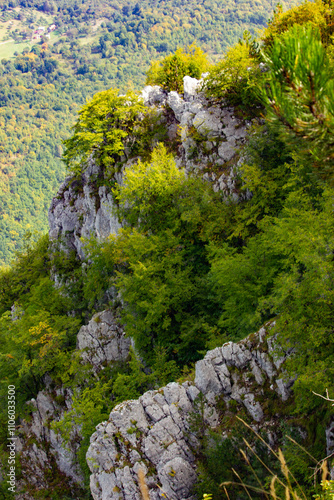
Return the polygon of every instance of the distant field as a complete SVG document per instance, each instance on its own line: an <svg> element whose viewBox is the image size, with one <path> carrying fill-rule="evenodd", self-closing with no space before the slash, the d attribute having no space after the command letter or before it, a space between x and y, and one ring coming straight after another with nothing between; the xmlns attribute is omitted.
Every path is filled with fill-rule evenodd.
<svg viewBox="0 0 334 500"><path fill-rule="evenodd" d="M0 42L0 59L4 58L7 59L14 57L14 52L20 53L27 47L31 48L33 44L30 42L17 43L14 41L8 41L4 42Z"/></svg>
<svg viewBox="0 0 334 500"><path fill-rule="evenodd" d="M20 53L27 47L31 48L36 42L33 42L28 39L20 43L15 42L15 40L11 39L11 32L17 29L23 29L29 27L25 17L21 20L13 19L6 19L6 15L0 18L0 59L5 58L13 58L15 52ZM36 28L41 25L46 26L52 24L54 20L54 16L44 13L42 13L36 9L23 9L19 7L15 7L15 12L21 12L23 16L28 13L30 16L34 16L33 26ZM9 40L5 40L10 36Z"/></svg>

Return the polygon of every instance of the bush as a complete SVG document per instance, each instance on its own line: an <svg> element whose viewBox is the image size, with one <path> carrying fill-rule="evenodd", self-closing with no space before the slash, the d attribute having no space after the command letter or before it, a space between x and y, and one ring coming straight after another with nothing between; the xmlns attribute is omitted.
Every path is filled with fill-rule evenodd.
<svg viewBox="0 0 334 500"><path fill-rule="evenodd" d="M80 173L87 163L88 159L92 156L96 163L106 169L110 169L121 156L125 146L124 142L128 135L132 133L141 116L145 109L144 105L133 92L129 92L125 95L118 95L117 89L109 89L109 90L98 93L82 109L79 114L79 119L73 128L74 132L73 136L64 142L66 147L63 158L68 168L77 173Z"/></svg>
<svg viewBox="0 0 334 500"><path fill-rule="evenodd" d="M147 78L146 83L159 85L169 91L177 91L183 94L183 78L187 75L194 78L200 78L202 73L208 70L210 66L210 64L207 57L201 49L194 44L193 44L184 49L178 48L175 53L167 56L161 61L156 61L151 63L151 66L147 73Z"/></svg>
<svg viewBox="0 0 334 500"><path fill-rule="evenodd" d="M251 49L248 43L244 42L240 42L229 50L222 61L213 67L210 72L204 83L204 87L207 97L220 100L224 99L229 104L236 106L240 106L249 110L260 104L257 91L261 74L257 60L251 54Z"/></svg>

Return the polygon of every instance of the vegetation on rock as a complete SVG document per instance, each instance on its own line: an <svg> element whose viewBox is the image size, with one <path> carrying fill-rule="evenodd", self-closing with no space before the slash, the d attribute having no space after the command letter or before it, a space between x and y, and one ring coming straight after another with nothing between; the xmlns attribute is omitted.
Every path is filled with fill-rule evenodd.
<svg viewBox="0 0 334 500"><path fill-rule="evenodd" d="M172 53L179 47L185 47L196 41L207 54L209 59L215 60L248 29L254 36L257 29L265 27L266 17L262 12L271 13L272 5L268 0L239 2L228 0L222 5L219 0L193 1L163 0L159 2L146 0L140 2L124 0L112 1L40 0L3 0L0 4L0 149L1 170L0 175L0 265L8 264L22 246L25 232L47 231L47 211L53 196L66 173L61 159L63 151L62 141L67 138L76 120L79 109L98 92L105 91L112 86L125 92L143 87L145 80L145 73L151 62L159 57L173 59ZM195 64L193 76L198 75L198 68Z"/></svg>
<svg viewBox="0 0 334 500"><path fill-rule="evenodd" d="M324 428L331 415L310 392L333 391L333 262L334 240L333 211L333 56L331 16L325 3L306 3L287 14L277 11L263 37L262 47L247 37L228 52L223 60L211 69L203 88L209 98L224 106L232 104L246 111L253 105L264 114L262 119L255 123L239 164L239 192L251 192L251 199L228 199L201 178L203 173L191 176L175 166L173 143L156 144L155 131L159 124L150 117L145 125L144 106L132 92L121 97L115 89L99 93L82 109L72 137L66 141L64 159L78 177L88 161L94 160L106 175L103 182L118 204L117 212L123 226L119 233L103 241L91 239L87 244L87 260L81 264L69 254L50 256L47 239L43 238L35 245L28 245L10 269L1 271L0 367L1 393L16 379L19 411L23 411L24 401L36 395L48 374L54 382L75 389L72 407L56 426L68 440L72 422L82 426L82 458L92 428L116 403L168 382L188 370L208 347L212 348L228 340L240 340L274 318L277 343L283 351L294 352L285 365L289 375L298 377L288 414L274 406L272 417L282 416L280 436L289 467L309 496L317 492L309 478L309 460L284 440L283 427L288 425L290 434L306 435L305 441L318 461L324 456ZM133 351L126 365L105 367L97 376L74 353L76 331L88 315L104 308L121 306L107 294L113 288L122 302L122 319L126 333L134 339L141 362ZM223 440L221 432L203 441L199 493L212 491L216 500L226 495L217 484L230 479L231 449L238 449L244 434L233 424L228 440ZM179 50L151 68L148 81L181 91L182 74L197 75L208 64L202 52L194 48L190 55ZM124 173L122 185L115 185L112 173L124 164L133 144L135 152L146 150ZM36 57L28 56L17 71L36 63ZM62 285L56 289L51 278L55 272ZM249 470L240 462L234 467L242 472ZM263 480L269 479L266 471L256 470ZM6 443L5 428L2 424L2 441ZM230 498L243 498L238 490ZM5 421L5 409L2 405L1 422ZM260 444L259 457L266 454Z"/></svg>

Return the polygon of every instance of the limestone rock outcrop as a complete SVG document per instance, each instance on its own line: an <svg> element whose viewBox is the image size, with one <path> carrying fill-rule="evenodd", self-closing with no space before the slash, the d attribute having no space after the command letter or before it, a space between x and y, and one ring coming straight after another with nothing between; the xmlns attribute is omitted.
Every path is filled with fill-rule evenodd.
<svg viewBox="0 0 334 500"><path fill-rule="evenodd" d="M51 241L58 241L60 250L75 250L78 256L82 259L84 255L82 238L88 238L93 235L101 239L106 237L111 234L116 234L120 227L120 224L117 218L113 213L113 202L111 193L107 190L106 186L97 187L97 177L99 173L99 168L91 161L86 170L83 171L80 179L74 178L70 176L65 179L58 192L57 196L53 198L49 211L49 235Z"/></svg>
<svg viewBox="0 0 334 500"><path fill-rule="evenodd" d="M71 391L60 388L54 393L49 386L38 393L36 398L31 400L27 404L31 411L31 420L21 419L20 430L16 443L17 451L20 455L21 466L25 473L20 482L18 490L25 489L28 485L28 492L20 494L19 499L30 500L35 496L29 492L49 488L50 474L55 478L66 478L66 483L71 491L83 492L84 484L84 479L76 457L80 440L80 429L74 427L72 431L73 439L70 446L65 444L59 434L49 427L50 422L59 420L63 414L71 405ZM65 404L58 404L61 399Z"/></svg>
<svg viewBox="0 0 334 500"><path fill-rule="evenodd" d="M176 143L175 151L177 164L190 172L196 171L201 172L204 178L213 184L214 191L221 191L227 196L231 196L236 200L244 196L249 197L250 193L241 193L239 188L238 165L238 149L245 141L250 123L237 119L233 108L209 104L201 91L202 81L185 76L184 81L184 94L181 95L174 91L168 92L157 86L148 86L144 88L141 95L146 106L156 109L160 117L160 122L165 126L168 138ZM100 168L91 160L80 176L70 176L66 178L52 202L49 211L50 240L58 243L58 248L65 251L74 250L79 258L83 259L85 255L83 239L92 236L102 239L111 234L117 234L120 228L120 224L114 212L114 203L110 188L97 182L101 175ZM124 155L123 169L137 159ZM114 181L122 183L122 173L116 173Z"/></svg>
<svg viewBox="0 0 334 500"><path fill-rule="evenodd" d="M260 424L264 417L263 404L266 398L264 388L265 384L270 387L269 390L276 393L278 399L289 395L293 380L286 381L280 374L280 367L288 353L278 360L273 347L272 339L268 338L269 324L267 331L263 328L257 333L238 343L229 342L220 347L208 352L204 358L196 363L194 382L172 383L160 389L147 392L137 400L126 401L117 406L110 414L109 420L100 424L91 438L91 443L87 455L87 462L91 471L91 490L94 500L136 500L140 498L137 475L139 467L144 470L151 500L165 499L182 500L195 500L192 490L196 480L196 451L198 447L198 438L192 427L192 416L197 412L201 399L204 406L203 418L206 426L213 428L217 427L222 416L217 406L218 400L223 400L227 408L232 400L243 405L256 424Z"/></svg>
<svg viewBox="0 0 334 500"><path fill-rule="evenodd" d="M128 356L131 343L131 339L125 336L124 330L118 322L113 312L108 309L102 312L95 314L86 326L81 327L77 336L77 349L83 352L81 355L84 362L91 364L94 370L97 371L107 364L116 361L124 361Z"/></svg>
<svg viewBox="0 0 334 500"><path fill-rule="evenodd" d="M84 493L84 478L78 462L77 455L82 437L79 426L73 425L70 442L65 443L60 434L51 429L50 423L59 421L67 410L71 410L73 392L70 388L55 387L50 377L46 376L45 381L45 389L39 392L36 398L26 402L31 413L31 419L21 419L20 426L20 432L17 442L17 451L20 455L21 464L25 474L20 486L24 489L28 484L30 490L36 491L50 487L50 474L63 480L72 493L73 498L80 498ZM131 342L130 339L126 338L114 312L106 310L94 315L88 324L80 329L77 338L77 350L80 350L83 366L95 375L106 366L118 361L125 361L128 355ZM19 496L20 500L31 500L35 498L33 494L26 493Z"/></svg>

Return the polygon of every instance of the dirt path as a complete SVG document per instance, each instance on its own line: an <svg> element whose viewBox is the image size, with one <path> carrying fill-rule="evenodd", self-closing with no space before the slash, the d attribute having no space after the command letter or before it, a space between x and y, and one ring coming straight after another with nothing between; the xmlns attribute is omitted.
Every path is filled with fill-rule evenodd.
<svg viewBox="0 0 334 500"><path fill-rule="evenodd" d="M0 42L0 45L2 45L6 43L13 42L14 40L15 39L10 39L3 42Z"/></svg>

